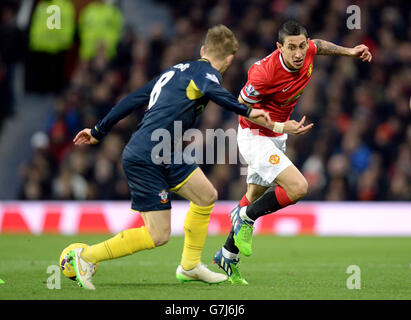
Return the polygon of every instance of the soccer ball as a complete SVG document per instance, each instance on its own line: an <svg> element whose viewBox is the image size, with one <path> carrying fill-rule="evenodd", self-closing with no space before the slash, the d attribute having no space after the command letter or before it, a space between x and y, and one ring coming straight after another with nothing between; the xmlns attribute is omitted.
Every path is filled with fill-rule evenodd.
<svg viewBox="0 0 411 320"><path fill-rule="evenodd" d="M80 248L84 248L88 247L88 245L83 243L73 243L64 249L61 254L59 262L60 268L63 274L68 278L72 280L76 280L76 277L74 269L68 262L68 253L72 250ZM97 270L97 264L93 272L93 277Z"/></svg>

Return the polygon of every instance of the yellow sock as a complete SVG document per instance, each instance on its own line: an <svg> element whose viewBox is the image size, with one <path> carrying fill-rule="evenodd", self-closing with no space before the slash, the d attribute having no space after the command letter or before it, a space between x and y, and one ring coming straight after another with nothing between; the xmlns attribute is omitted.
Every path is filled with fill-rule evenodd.
<svg viewBox="0 0 411 320"><path fill-rule="evenodd" d="M88 247L84 249L81 255L86 261L94 263L126 256L145 249L151 249L155 247L152 239L146 227L128 229L119 233L113 237L103 242Z"/></svg>
<svg viewBox="0 0 411 320"><path fill-rule="evenodd" d="M196 205L192 202L190 202L190 207L185 219L184 226L185 232L184 247L181 262L181 266L186 270L190 270L194 268L197 264L201 262L201 257L202 251L206 238L209 224L210 214L215 204L205 207L201 207Z"/></svg>

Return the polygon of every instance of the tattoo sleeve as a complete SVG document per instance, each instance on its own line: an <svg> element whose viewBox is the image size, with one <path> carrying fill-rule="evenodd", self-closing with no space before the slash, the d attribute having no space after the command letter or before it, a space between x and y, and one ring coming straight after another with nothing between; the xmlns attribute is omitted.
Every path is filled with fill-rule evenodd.
<svg viewBox="0 0 411 320"><path fill-rule="evenodd" d="M313 41L317 48L317 53L315 53L319 55L340 56L351 56L351 55L348 48L336 45L330 42L324 40L316 39L315 39L311 41Z"/></svg>

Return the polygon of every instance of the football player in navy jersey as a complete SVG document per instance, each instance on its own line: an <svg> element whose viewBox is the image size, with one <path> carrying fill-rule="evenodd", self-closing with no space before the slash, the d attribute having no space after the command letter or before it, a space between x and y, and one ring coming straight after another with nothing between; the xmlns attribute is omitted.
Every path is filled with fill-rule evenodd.
<svg viewBox="0 0 411 320"><path fill-rule="evenodd" d="M93 270L98 262L121 257L146 249L152 249L167 243L170 235L170 222L171 204L169 200L169 191L174 192L190 201L190 206L184 222L185 238L181 262L176 271L176 278L182 282L198 280L209 283L217 283L227 280L227 275L210 271L200 260L207 233L210 215L217 198L217 191L198 166L194 163L189 164L181 160L181 150L175 149L173 139L168 148L163 148L161 153L152 153L159 141L152 138L155 130L166 130L173 137L175 121L180 121L183 131L193 127L196 119L210 100L225 108L249 119L266 125L270 124L269 115L265 111L253 109L241 103L221 86L222 74L230 65L238 48L238 43L232 31L222 24L208 30L204 44L201 49L201 59L178 64L167 69L156 78L126 97L113 107L110 112L91 129L87 128L79 132L74 139L75 145L95 144L102 140L116 123L138 108L148 107L141 122L123 151L122 160L132 199L131 210L141 212L145 226L125 230L104 242L71 251L69 257L79 283L85 289L95 289L92 280Z"/></svg>

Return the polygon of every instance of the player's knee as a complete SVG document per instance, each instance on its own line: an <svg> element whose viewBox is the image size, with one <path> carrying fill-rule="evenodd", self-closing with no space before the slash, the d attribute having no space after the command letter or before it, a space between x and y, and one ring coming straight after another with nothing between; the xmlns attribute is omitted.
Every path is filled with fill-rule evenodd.
<svg viewBox="0 0 411 320"><path fill-rule="evenodd" d="M214 187L210 192L207 199L207 203L206 206L209 206L214 204L218 199L218 193L216 189Z"/></svg>
<svg viewBox="0 0 411 320"><path fill-rule="evenodd" d="M298 201L304 197L307 194L308 190L308 183L304 177L303 179L299 179L298 181L294 183L290 189L290 193L289 195L290 199L294 201L294 202Z"/></svg>
<svg viewBox="0 0 411 320"><path fill-rule="evenodd" d="M170 235L170 229L163 229L165 230L154 232L151 236L155 247L158 247L164 245L169 241Z"/></svg>
<svg viewBox="0 0 411 320"><path fill-rule="evenodd" d="M169 235L162 235L160 236L159 236L154 239L153 240L155 247L158 247L166 244L167 242L168 244L169 239Z"/></svg>
<svg viewBox="0 0 411 320"><path fill-rule="evenodd" d="M296 181L292 184L285 188L287 192L288 197L294 202L296 202L303 198L304 198L308 191L308 183L306 179L305 181L305 177Z"/></svg>
<svg viewBox="0 0 411 320"><path fill-rule="evenodd" d="M218 193L216 189L214 188L211 189L207 191L209 192L205 192L196 204L200 206L204 206L205 207L213 205L218 199Z"/></svg>
<svg viewBox="0 0 411 320"><path fill-rule="evenodd" d="M210 205L214 204L218 199L218 192L214 187L212 194L211 192L211 196L209 200L210 201Z"/></svg>

